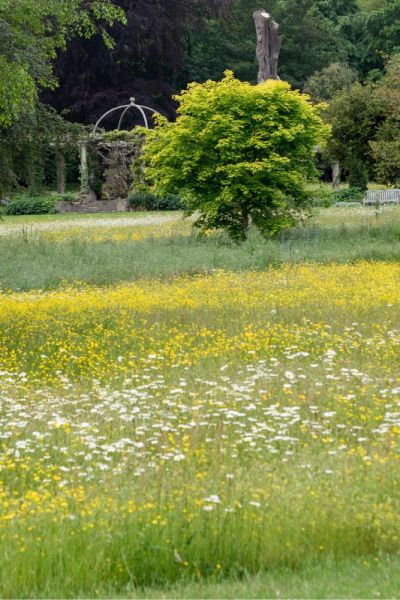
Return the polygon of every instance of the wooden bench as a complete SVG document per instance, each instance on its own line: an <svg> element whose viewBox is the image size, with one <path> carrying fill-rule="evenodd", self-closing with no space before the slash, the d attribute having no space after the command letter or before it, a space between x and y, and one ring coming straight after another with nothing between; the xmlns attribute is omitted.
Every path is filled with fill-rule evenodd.
<svg viewBox="0 0 400 600"><path fill-rule="evenodd" d="M400 203L400 189L389 189L385 190L368 191L366 197L363 202L364 205L376 205L393 204Z"/></svg>

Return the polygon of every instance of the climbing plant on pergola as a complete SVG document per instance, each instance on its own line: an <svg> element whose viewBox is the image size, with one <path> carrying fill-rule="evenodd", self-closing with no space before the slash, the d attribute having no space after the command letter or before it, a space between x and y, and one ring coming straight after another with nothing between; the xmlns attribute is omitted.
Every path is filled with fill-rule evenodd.
<svg viewBox="0 0 400 600"><path fill-rule="evenodd" d="M91 185L92 175L88 158L88 150L92 151L102 159L105 168L104 172L106 179L102 189L102 195L106 200L115 197L126 197L129 187L128 182L130 174L129 166L133 156L141 151L141 135L135 132L135 128L130 131L121 130L127 112L135 110L139 113L143 121L143 125L146 129L150 128L150 116L156 113L155 109L145 105L137 104L135 98L131 98L128 104L118 106L106 111L98 120L89 134L84 136L80 140L80 163L81 197L93 196ZM117 129L111 132L105 132L99 128L104 120L115 113L120 113Z"/></svg>

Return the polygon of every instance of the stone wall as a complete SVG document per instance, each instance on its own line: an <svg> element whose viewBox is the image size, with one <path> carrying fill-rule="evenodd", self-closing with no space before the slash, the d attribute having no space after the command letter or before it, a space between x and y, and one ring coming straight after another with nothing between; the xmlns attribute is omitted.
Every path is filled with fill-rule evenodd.
<svg viewBox="0 0 400 600"><path fill-rule="evenodd" d="M118 200L97 201L78 203L67 202L65 201L56 202L55 205L56 212L61 213L92 213L115 212L123 212L128 210L128 201L123 199L116 199Z"/></svg>

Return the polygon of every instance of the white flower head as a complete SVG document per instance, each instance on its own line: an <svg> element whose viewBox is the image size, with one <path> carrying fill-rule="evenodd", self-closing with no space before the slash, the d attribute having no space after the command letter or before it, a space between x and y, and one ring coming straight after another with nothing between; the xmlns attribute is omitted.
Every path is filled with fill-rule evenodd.
<svg viewBox="0 0 400 600"><path fill-rule="evenodd" d="M292 380L295 379L295 374L291 371L287 371L289 370L285 371L284 375L288 380Z"/></svg>
<svg viewBox="0 0 400 600"><path fill-rule="evenodd" d="M209 497L205 499L205 503L206 502L213 504L217 504L221 503L221 500L219 496L215 494L214 495L210 495Z"/></svg>

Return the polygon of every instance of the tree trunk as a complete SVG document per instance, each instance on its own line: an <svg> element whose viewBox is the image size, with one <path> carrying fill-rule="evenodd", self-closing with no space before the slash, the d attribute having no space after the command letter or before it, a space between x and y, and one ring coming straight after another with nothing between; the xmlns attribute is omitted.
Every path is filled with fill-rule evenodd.
<svg viewBox="0 0 400 600"><path fill-rule="evenodd" d="M263 82L269 79L279 79L278 72L278 63L282 40L278 33L279 26L264 9L254 12L254 18L256 27L257 41L257 49L256 53L259 64L259 70L258 79L259 83Z"/></svg>
<svg viewBox="0 0 400 600"><path fill-rule="evenodd" d="M58 150L56 154L56 160L57 182L57 193L61 195L65 194L65 157L62 151Z"/></svg>
<svg viewBox="0 0 400 600"><path fill-rule="evenodd" d="M248 239L247 238L249 226L249 215L248 208L245 204L241 209L242 213L241 226L242 231L241 232L243 241L244 240Z"/></svg>
<svg viewBox="0 0 400 600"><path fill-rule="evenodd" d="M340 188L340 179L341 181L340 174L340 165L339 161L335 161L332 166L332 183L334 191L338 191Z"/></svg>

